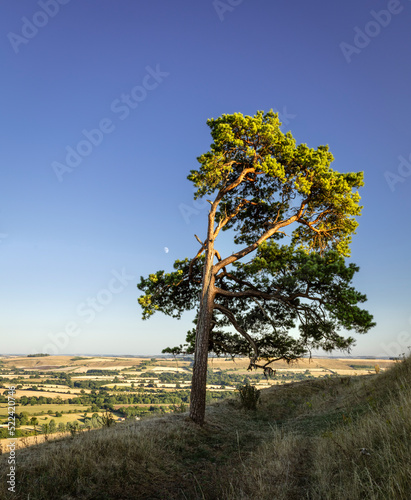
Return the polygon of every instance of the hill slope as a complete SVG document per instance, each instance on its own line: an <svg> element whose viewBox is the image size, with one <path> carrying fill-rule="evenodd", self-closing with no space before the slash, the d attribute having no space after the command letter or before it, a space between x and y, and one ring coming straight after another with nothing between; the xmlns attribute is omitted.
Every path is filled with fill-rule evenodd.
<svg viewBox="0 0 411 500"><path fill-rule="evenodd" d="M411 358L407 358L382 374L360 377L340 377L312 380L275 387L262 391L260 404L256 412L243 410L236 401L226 401L208 407L206 423L200 430L183 413L137 422L130 422L17 451L16 462L16 494L7 492L7 455L0 457L1 467L0 498L40 500L61 499L96 499L100 500L155 499L303 499L407 499L411 490Z"/></svg>

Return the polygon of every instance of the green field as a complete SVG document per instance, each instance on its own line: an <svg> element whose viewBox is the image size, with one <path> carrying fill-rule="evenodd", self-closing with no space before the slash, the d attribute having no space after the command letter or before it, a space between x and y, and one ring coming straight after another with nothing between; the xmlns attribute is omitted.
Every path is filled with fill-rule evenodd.
<svg viewBox="0 0 411 500"><path fill-rule="evenodd" d="M26 412L31 416L37 416L42 414L47 415L48 411L51 410L53 415L57 411L65 413L65 412L79 410L84 413L90 406L88 405L52 404L45 404L41 405L16 405L15 409L15 413ZM7 407L7 403L0 403L0 418L4 418L8 415Z"/></svg>
<svg viewBox="0 0 411 500"><path fill-rule="evenodd" d="M78 421L82 424L84 421L84 412L82 413L63 414L62 417L56 417L52 415L37 415L38 421L37 430L42 424L49 423L53 419L58 427L58 423L64 423ZM18 428L25 429L34 430L34 427L31 425L24 425ZM103 412L97 412L100 416L104 414ZM93 415L90 413L86 416L89 418Z"/></svg>

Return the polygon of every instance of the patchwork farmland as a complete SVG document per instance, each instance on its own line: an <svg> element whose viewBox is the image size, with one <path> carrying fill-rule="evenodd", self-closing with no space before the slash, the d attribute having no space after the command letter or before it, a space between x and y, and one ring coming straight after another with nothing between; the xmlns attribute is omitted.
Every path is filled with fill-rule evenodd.
<svg viewBox="0 0 411 500"><path fill-rule="evenodd" d="M16 435L22 447L65 434L91 430L111 422L144 418L151 415L185 411L189 403L192 363L192 358L175 359L164 357L146 358L140 357L45 356L1 356L0 361L0 434L3 451L6 445L8 419L7 396L10 387L14 387L16 426ZM276 373L274 377L266 379L261 371L248 371L249 360L243 358L237 359L211 358L209 365L207 392L207 402L236 397L236 387L248 381L259 389L281 384L291 383L310 378L325 378L339 376L359 376L384 371L396 361L384 359L322 358L303 359L291 365L280 362L275 365Z"/></svg>

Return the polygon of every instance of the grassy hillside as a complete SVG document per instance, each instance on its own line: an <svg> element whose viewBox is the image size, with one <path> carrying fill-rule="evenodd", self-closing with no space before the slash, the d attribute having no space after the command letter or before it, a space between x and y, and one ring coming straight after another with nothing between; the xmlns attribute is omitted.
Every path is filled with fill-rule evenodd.
<svg viewBox="0 0 411 500"><path fill-rule="evenodd" d="M256 499L342 499L408 499L411 488L411 357L382 373L360 377L338 377L310 380L270 388L261 392L261 402L256 411L246 411L235 401L225 401L208 407L205 427L199 429L188 420L186 414L177 414L140 421L132 421L17 451L17 494L7 492L6 474L8 470L7 455L1 456L0 498L40 500L65 499L125 500L130 499Z"/></svg>

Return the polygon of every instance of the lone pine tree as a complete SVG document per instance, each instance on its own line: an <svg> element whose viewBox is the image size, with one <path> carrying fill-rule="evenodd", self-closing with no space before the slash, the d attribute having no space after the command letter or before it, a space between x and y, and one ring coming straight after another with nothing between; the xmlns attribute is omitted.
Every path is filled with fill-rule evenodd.
<svg viewBox="0 0 411 500"><path fill-rule="evenodd" d="M200 247L194 258L175 261L173 272L158 271L141 280L137 287L145 293L139 298L144 320L157 311L178 319L184 311L196 310L195 329L188 332L186 344L163 350L175 354L194 353L190 414L191 419L200 425L204 424L208 354L250 356L250 368L261 368L269 374L272 362L283 359L289 362L299 358L317 348L349 350L355 339L341 335L341 329L365 333L374 325L372 316L357 305L367 298L353 288L352 279L358 268L353 262L346 265L351 237L358 225L356 218L360 213L358 188L363 185L363 173L338 173L330 167L333 157L326 145L313 149L304 144L297 144L290 132L282 133L277 113L260 111L253 117L237 113L207 120L213 140L210 150L198 158L199 168L191 171L188 178L196 186L195 198L211 196L207 233L202 241L197 235ZM223 257L214 246L220 231L229 231L238 250Z"/></svg>

